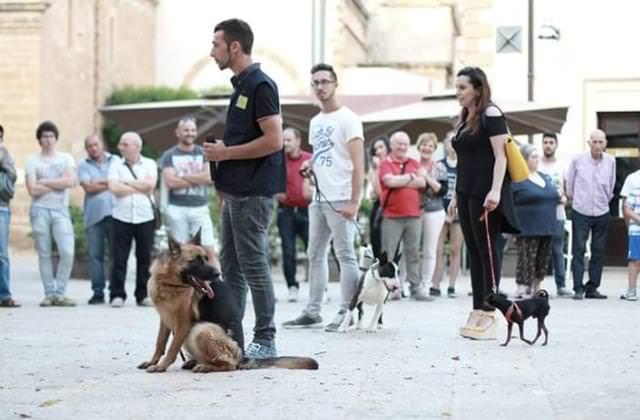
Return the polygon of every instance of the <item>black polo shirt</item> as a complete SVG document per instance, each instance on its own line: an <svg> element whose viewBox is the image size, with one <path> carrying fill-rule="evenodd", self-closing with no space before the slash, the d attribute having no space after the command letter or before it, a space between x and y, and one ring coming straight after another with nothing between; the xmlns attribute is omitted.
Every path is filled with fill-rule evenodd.
<svg viewBox="0 0 640 420"><path fill-rule="evenodd" d="M259 64L255 63L251 65L239 74L231 79L234 89L227 112L224 134L224 144L230 146L247 143L263 135L259 125L258 121L264 118L280 114L280 106L277 85L260 68ZM284 148L274 153L257 159L230 160L219 162L216 170L215 185L218 190L232 195L245 196L271 196L277 193L286 191L286 172Z"/></svg>

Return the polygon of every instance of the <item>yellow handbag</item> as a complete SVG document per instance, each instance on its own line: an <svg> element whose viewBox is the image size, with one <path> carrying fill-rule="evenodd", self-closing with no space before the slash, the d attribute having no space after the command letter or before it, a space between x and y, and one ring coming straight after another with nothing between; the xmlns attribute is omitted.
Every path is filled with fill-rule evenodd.
<svg viewBox="0 0 640 420"><path fill-rule="evenodd" d="M526 180L529 175L529 171L527 163L524 158L516 141L509 131L507 140L505 144L505 151L507 162L507 167L510 177L513 182L520 182Z"/></svg>

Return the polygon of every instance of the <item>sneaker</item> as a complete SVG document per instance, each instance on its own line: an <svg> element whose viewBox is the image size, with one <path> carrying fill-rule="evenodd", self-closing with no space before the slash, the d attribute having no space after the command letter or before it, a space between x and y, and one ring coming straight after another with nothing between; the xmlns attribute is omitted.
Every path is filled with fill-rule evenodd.
<svg viewBox="0 0 640 420"><path fill-rule="evenodd" d="M49 307L54 305L54 298L49 296L47 296L40 302L39 306L44 307Z"/></svg>
<svg viewBox="0 0 640 420"><path fill-rule="evenodd" d="M288 288L288 302L297 302L298 298L298 294L299 290L298 287L294 286L292 286Z"/></svg>
<svg viewBox="0 0 640 420"><path fill-rule="evenodd" d="M0 307L9 308L16 308L21 306L21 304L17 302L13 299L9 297L10 298L7 298L0 300Z"/></svg>
<svg viewBox="0 0 640 420"><path fill-rule="evenodd" d="M104 296L94 294L89 300L88 303L89 305L93 305L104 304L105 302L105 300Z"/></svg>
<svg viewBox="0 0 640 420"><path fill-rule="evenodd" d="M457 296L454 287L448 287L447 290L447 296L450 298L455 298Z"/></svg>
<svg viewBox="0 0 640 420"><path fill-rule="evenodd" d="M569 290L564 287L560 287L557 291L557 297L560 298L571 298L573 295L573 293Z"/></svg>
<svg viewBox="0 0 640 420"><path fill-rule="evenodd" d="M433 301L434 297L427 295L424 290L420 288L421 289L416 289L412 290L410 294L410 298L413 300L426 302Z"/></svg>
<svg viewBox="0 0 640 420"><path fill-rule="evenodd" d="M338 311L338 312L334 318L331 323L327 324L325 328L325 332L337 332L340 326L344 321L347 311L343 309ZM352 325L353 321L353 319L352 318L350 325Z"/></svg>
<svg viewBox="0 0 640 420"><path fill-rule="evenodd" d="M620 299L630 301L635 301L637 300L637 296L636 289L627 289L627 290L624 294L620 296Z"/></svg>
<svg viewBox="0 0 640 420"><path fill-rule="evenodd" d="M282 323L282 327L287 329L302 328L307 328L320 327L323 321L320 315L311 315L304 313L298 317L290 321Z"/></svg>
<svg viewBox="0 0 640 420"><path fill-rule="evenodd" d="M53 301L53 305L55 306L66 307L72 307L76 306L76 302L71 299L65 296L61 296L59 297L54 297Z"/></svg>
<svg viewBox="0 0 640 420"><path fill-rule="evenodd" d="M584 291L580 290L581 291L576 291L573 296L572 299L577 300L582 300L584 297Z"/></svg>
<svg viewBox="0 0 640 420"><path fill-rule="evenodd" d="M273 341L266 343L261 343L251 342L248 346L245 352L245 357L251 359L262 359L273 358L277 357L277 353L275 343Z"/></svg>
<svg viewBox="0 0 640 420"><path fill-rule="evenodd" d="M438 288L430 287L429 290L429 296L437 297L441 296L441 290Z"/></svg>
<svg viewBox="0 0 640 420"><path fill-rule="evenodd" d="M124 306L124 299L120 297L117 297L111 300L111 307L115 308L119 308Z"/></svg>
<svg viewBox="0 0 640 420"><path fill-rule="evenodd" d="M153 306L153 302L152 301L149 297L145 297L145 298L139 301L137 301L137 306L144 307L151 307Z"/></svg>

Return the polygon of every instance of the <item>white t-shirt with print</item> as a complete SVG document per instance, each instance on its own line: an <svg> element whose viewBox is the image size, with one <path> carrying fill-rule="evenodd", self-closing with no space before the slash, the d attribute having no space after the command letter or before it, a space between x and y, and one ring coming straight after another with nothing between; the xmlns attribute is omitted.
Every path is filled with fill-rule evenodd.
<svg viewBox="0 0 640 420"><path fill-rule="evenodd" d="M538 171L547 174L551 178L553 182L555 187L563 190L564 180L564 172L560 163L557 159L552 163L547 162L542 159L540 159L538 167ZM562 221L566 220L566 214L565 207L562 203L557 206L557 220Z"/></svg>
<svg viewBox="0 0 640 420"><path fill-rule="evenodd" d="M312 168L317 177L318 187L324 197L315 197L316 192L314 190L314 199L324 201L345 201L351 199L351 187L353 167L347 144L355 138L364 140L362 123L356 114L347 107L343 106L337 110L329 113L321 112L311 119L309 133L309 142L313 148Z"/></svg>
<svg viewBox="0 0 640 420"><path fill-rule="evenodd" d="M626 205L635 213L640 213L640 170L638 170L628 175L624 182L623 186L620 192L620 196L626 198ZM640 235L640 224L632 220L628 226L629 235Z"/></svg>

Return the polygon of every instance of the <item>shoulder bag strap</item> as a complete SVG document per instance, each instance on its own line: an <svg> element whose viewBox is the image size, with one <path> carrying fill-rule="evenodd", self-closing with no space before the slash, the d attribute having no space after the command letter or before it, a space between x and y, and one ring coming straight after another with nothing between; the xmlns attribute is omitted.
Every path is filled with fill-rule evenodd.
<svg viewBox="0 0 640 420"><path fill-rule="evenodd" d="M124 160L124 164L128 169L132 175L135 180L139 180L138 179L135 173L130 165L125 161ZM154 206L155 208L155 204L150 195L146 195L146 196L149 200L153 210Z"/></svg>

